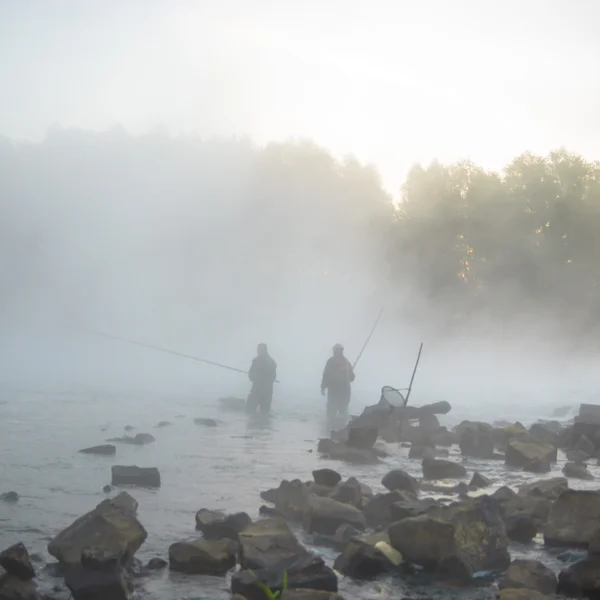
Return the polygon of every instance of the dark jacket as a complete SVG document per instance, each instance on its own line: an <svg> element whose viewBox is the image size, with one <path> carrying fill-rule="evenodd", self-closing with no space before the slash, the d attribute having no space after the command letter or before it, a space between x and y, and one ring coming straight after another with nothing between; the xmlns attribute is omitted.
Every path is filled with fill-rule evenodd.
<svg viewBox="0 0 600 600"><path fill-rule="evenodd" d="M347 358L343 356L339 357L331 356L327 362L323 374L321 386L322 389L350 389L350 383L354 381L355 375L351 364Z"/></svg>
<svg viewBox="0 0 600 600"><path fill-rule="evenodd" d="M258 386L263 387L272 386L276 379L276 375L277 363L268 355L263 356L256 356L253 360L249 372L249 378L252 383Z"/></svg>

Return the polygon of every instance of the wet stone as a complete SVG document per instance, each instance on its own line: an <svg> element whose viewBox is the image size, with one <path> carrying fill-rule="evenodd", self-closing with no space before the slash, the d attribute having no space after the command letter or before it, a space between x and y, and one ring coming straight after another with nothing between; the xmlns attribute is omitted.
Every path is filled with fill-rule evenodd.
<svg viewBox="0 0 600 600"><path fill-rule="evenodd" d="M35 578L35 571L31 563L28 551L22 543L18 543L0 552L0 566L5 569L7 573L25 581Z"/></svg>
<svg viewBox="0 0 600 600"><path fill-rule="evenodd" d="M161 478L158 469L154 467L147 467L130 466L114 465L111 470L112 474L112 485L129 485L152 488L161 486Z"/></svg>
<svg viewBox="0 0 600 600"><path fill-rule="evenodd" d="M100 455L107 456L114 456L116 453L116 447L111 444L106 444L85 448L80 450L79 453Z"/></svg>

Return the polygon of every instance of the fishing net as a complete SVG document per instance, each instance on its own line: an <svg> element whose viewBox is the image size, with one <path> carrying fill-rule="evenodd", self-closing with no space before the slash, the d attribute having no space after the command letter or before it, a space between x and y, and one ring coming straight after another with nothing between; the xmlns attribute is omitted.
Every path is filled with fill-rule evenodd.
<svg viewBox="0 0 600 600"><path fill-rule="evenodd" d="M381 405L395 407L397 408L406 406L406 399L400 390L389 386L383 386L381 390L381 395L379 403Z"/></svg>

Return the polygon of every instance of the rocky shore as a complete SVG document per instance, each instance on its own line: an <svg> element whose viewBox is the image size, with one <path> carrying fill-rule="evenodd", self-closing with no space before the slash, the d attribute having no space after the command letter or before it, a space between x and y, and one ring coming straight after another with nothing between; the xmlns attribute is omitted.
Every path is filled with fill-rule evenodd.
<svg viewBox="0 0 600 600"><path fill-rule="evenodd" d="M21 544L12 545L0 554L0 600L122 600L144 596L146 580L161 569L195 578L200 589L206 577L220 578L235 600L269 600L267 588L285 600L340 600L340 581L381 581L393 598L468 597L521 600L554 597L600 597L600 490L576 489L579 481L592 482L600 448L600 428L594 410L585 404L574 423L565 425L557 421L538 422L526 428L519 423L462 422L451 430L439 425L437 415L448 413L449 405L440 403L403 412L391 407L371 407L344 429L317 443L321 464L309 478L284 478L278 486L260 493L263 503L257 514L227 513L200 505L194 519L190 518L189 536L166 545L163 554L143 563L135 557L149 535L139 518L134 486L161 487L161 473L155 469L124 465L111 465L113 486L132 486L93 507L51 539L46 550L56 561L44 565ZM526 483L510 487L468 467L471 458L496 462L499 469L530 474ZM353 476L343 478L339 471L352 472L353 465L390 464L378 487ZM420 477L395 467L389 450L392 445L407 449L410 460L420 465ZM538 541L545 550L536 558L522 558L523 549ZM113 439L118 443L145 445L155 440L138 433L137 441ZM561 454L567 456L560 476L548 476ZM99 456L114 456L116 447L97 446ZM5 493L2 502L19 502L17 493ZM336 553L335 561L324 560L323 548ZM35 582L52 580L51 590ZM83 450L93 455L94 446ZM557 555L562 567L555 569Z"/></svg>

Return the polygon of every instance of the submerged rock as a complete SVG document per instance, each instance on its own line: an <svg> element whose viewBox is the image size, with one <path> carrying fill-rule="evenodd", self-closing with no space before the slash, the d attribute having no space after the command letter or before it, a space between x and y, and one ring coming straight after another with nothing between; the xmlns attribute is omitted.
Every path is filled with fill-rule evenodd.
<svg viewBox="0 0 600 600"><path fill-rule="evenodd" d="M156 467L147 467L114 465L111 470L112 474L112 485L130 485L144 487L160 487L161 483L160 473Z"/></svg>
<svg viewBox="0 0 600 600"><path fill-rule="evenodd" d="M127 564L145 540L147 536L147 532L137 519L134 512L125 509L114 504L109 500L105 500L94 509L79 518L48 543L48 552L62 563L71 564L80 564L82 553L86 548L95 547L117 555L121 564Z"/></svg>
<svg viewBox="0 0 600 600"><path fill-rule="evenodd" d="M337 471L327 468L323 468L312 471L314 481L316 484L330 487L334 487L342 481L342 477Z"/></svg>
<svg viewBox="0 0 600 600"><path fill-rule="evenodd" d="M114 456L116 453L116 447L111 444L105 444L103 445L96 446L85 448L78 451L81 453L92 454L108 456Z"/></svg>
<svg viewBox="0 0 600 600"><path fill-rule="evenodd" d="M364 449L353 447L341 442L336 442L329 439L320 439L318 446L317 451L325 455L334 460L338 460L356 464L373 464L381 462L376 452L373 448L368 449Z"/></svg>
<svg viewBox="0 0 600 600"><path fill-rule="evenodd" d="M22 580L27 581L35 577L35 571L31 563L28 551L21 542L11 546L0 553L0 566L10 575L17 577Z"/></svg>
<svg viewBox="0 0 600 600"><path fill-rule="evenodd" d="M436 480L450 478L460 478L466 476L467 472L464 466L461 464L447 460L441 459L424 458L422 463L423 475L424 479Z"/></svg>
<svg viewBox="0 0 600 600"><path fill-rule="evenodd" d="M594 476L589 472L586 466L581 464L577 464L573 462L567 462L563 467L562 471L565 476L569 478L585 480L594 480Z"/></svg>
<svg viewBox="0 0 600 600"><path fill-rule="evenodd" d="M229 539L237 541L239 538L239 533L247 528L252 524L252 520L247 513L241 512L228 515L205 509L201 509L196 515L196 529L202 531L204 538L208 540L212 540Z"/></svg>
<svg viewBox="0 0 600 600"><path fill-rule="evenodd" d="M547 546L588 547L597 529L600 521L600 492L580 490L567 490L556 500L551 509L547 524L544 530L544 541Z"/></svg>
<svg viewBox="0 0 600 600"><path fill-rule="evenodd" d="M524 588L530 590L534 590L543 594L552 594L556 591L557 583L557 578L553 571L537 560L516 559L510 565L506 573L499 582L499 589L512 588Z"/></svg>
<svg viewBox="0 0 600 600"><path fill-rule="evenodd" d="M0 494L0 500L1 500L7 503L14 503L18 502L20 496L16 493L18 492L10 491Z"/></svg>
<svg viewBox="0 0 600 600"><path fill-rule="evenodd" d="M194 420L194 424L209 427L217 427L218 424L216 420L209 418L195 418Z"/></svg>
<svg viewBox="0 0 600 600"><path fill-rule="evenodd" d="M418 494L419 490L419 484L418 480L402 469L394 469L386 474L383 478L381 482L384 487L390 491L400 490L401 491L407 491L414 494Z"/></svg>
<svg viewBox="0 0 600 600"><path fill-rule="evenodd" d="M229 540L212 540L196 539L187 541L176 542L169 547L169 566L171 570L188 574L223 575L236 565L235 544Z"/></svg>
<svg viewBox="0 0 600 600"><path fill-rule="evenodd" d="M334 569L346 575L357 578L369 578L397 569L403 562L402 555L391 547L388 534L384 532L370 535L363 538L354 538L347 544L342 553L335 561Z"/></svg>
<svg viewBox="0 0 600 600"><path fill-rule="evenodd" d="M366 526L365 517L361 511L350 505L339 502L331 498L313 496L308 499L307 505L303 517L303 526L310 533L312 532L329 535L333 535L340 525L349 524L362 531Z"/></svg>
<svg viewBox="0 0 600 600"><path fill-rule="evenodd" d="M155 442L155 439L151 434L145 433L139 433L134 436L125 436L117 438L113 438L106 440L109 442L116 442L129 444L134 445L143 445Z"/></svg>
<svg viewBox="0 0 600 600"><path fill-rule="evenodd" d="M481 489L487 487L491 485L491 481L486 477L477 471L475 471L471 480L468 487L473 490Z"/></svg>
<svg viewBox="0 0 600 600"><path fill-rule="evenodd" d="M288 590L318 590L324 592L337 592L338 586L337 577L332 569L325 565L321 558L308 554L302 556L285 559L268 568L258 569L253 572L246 570L234 573L231 579L231 590L233 594L239 594L247 600L265 600L265 593L256 580L257 579L270 589L272 593L282 592L283 586L283 572L287 573L287 580ZM304 596L308 599L312 596Z"/></svg>
<svg viewBox="0 0 600 600"><path fill-rule="evenodd" d="M240 554L240 562L243 569L258 569L271 567L284 559L306 555L307 551L298 541L286 523L284 519L277 517L269 517L255 522L239 534Z"/></svg>

